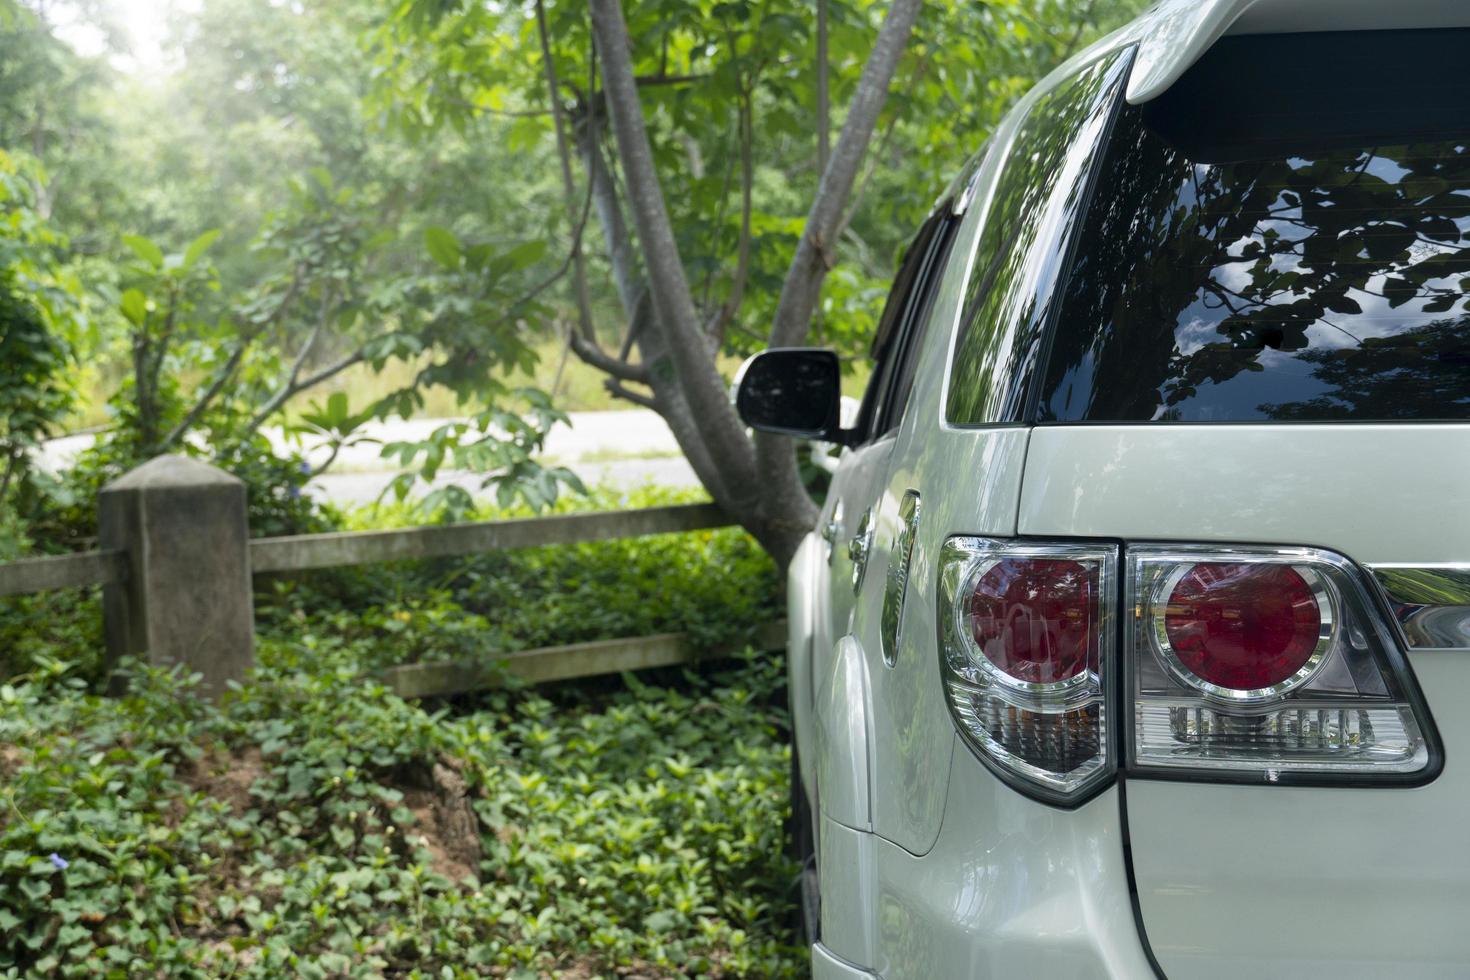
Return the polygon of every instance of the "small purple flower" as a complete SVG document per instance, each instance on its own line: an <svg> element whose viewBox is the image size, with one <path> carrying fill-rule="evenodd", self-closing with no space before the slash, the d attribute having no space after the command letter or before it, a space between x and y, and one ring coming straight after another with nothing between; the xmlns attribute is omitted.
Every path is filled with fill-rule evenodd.
<svg viewBox="0 0 1470 980"><path fill-rule="evenodd" d="M54 852L49 855L49 859L53 866L59 870L65 870L69 867L69 862L57 853Z"/></svg>

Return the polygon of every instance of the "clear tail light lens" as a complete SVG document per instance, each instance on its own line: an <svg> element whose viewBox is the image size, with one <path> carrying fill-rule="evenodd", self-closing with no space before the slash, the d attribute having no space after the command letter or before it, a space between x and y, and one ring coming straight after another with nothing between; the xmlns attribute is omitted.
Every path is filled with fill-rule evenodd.
<svg viewBox="0 0 1470 980"><path fill-rule="evenodd" d="M1133 617L1127 631L1125 692L1131 705L1128 766L1149 773L1212 772L1224 777L1275 782L1331 781L1354 777L1403 782L1432 778L1432 731L1407 666L1356 568L1341 556L1314 549L1160 548L1128 547L1126 607Z"/></svg>
<svg viewBox="0 0 1470 980"><path fill-rule="evenodd" d="M986 764L1008 781L1035 796L1066 806L1080 803L1109 780L1114 769L1105 692L1112 681L1118 550L1112 546L1048 544L961 537L948 540L942 552L939 597L942 668L949 703L959 731Z"/></svg>

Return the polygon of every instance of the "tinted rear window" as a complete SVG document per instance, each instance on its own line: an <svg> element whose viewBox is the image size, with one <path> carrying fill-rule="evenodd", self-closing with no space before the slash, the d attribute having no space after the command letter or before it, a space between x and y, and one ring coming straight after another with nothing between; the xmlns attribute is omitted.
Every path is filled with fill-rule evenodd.
<svg viewBox="0 0 1470 980"><path fill-rule="evenodd" d="M1037 416L1039 421L1433 420L1470 418L1470 75L1462 67L1470 30L1235 37L1221 42L1163 98L1119 115L1059 312Z"/></svg>

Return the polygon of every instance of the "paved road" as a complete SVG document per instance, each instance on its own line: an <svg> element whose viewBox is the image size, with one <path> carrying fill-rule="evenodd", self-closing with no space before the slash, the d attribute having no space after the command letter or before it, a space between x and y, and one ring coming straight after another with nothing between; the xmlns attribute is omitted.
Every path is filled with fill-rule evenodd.
<svg viewBox="0 0 1470 980"><path fill-rule="evenodd" d="M571 425L559 424L549 433L542 462L568 466L588 485L607 485L626 490L650 483L667 486L698 486L697 480L664 421L652 411L637 409L621 411L571 413ZM308 492L322 499L348 506L372 503L401 470L381 457L379 444L367 443L345 448L329 471L308 484ZM376 423L365 427L366 434L382 442L422 439L449 419L417 419ZM93 436L71 436L49 442L40 456L42 465L54 471L66 467L77 453L92 443ZM432 487L455 484L477 493L480 479L470 472L441 471ZM278 445L286 444L279 430L267 430L267 435ZM309 458L320 459L325 450L308 445ZM427 493L431 487L421 484L415 495Z"/></svg>

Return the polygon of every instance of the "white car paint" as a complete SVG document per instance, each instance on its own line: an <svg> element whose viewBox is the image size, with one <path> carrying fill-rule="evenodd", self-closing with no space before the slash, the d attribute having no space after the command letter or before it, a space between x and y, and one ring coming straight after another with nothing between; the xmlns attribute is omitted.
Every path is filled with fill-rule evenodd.
<svg viewBox="0 0 1470 980"><path fill-rule="evenodd" d="M1303 976L1470 975L1470 930L1463 929L1470 858L1458 820L1440 819L1470 806L1470 772L1451 767L1429 786L1408 790L1257 787L1130 780L1071 811L1045 807L1002 784L958 741L946 709L936 654L935 568L939 545L952 534L1104 537L1113 540L1276 543L1330 547L1363 564L1462 562L1470 552L1463 488L1470 485L1470 426L1148 426L956 429L944 424L944 402L964 285L1001 160L1025 111L1046 91L1087 63L1138 44L1126 99L1136 104L1159 96L1226 33L1470 25L1470 3L1421 0L1165 0L1140 19L1076 56L1030 92L992 136L992 151L970 181L970 201L922 349L912 399L893 443L844 453L822 520L838 520L833 557L816 563L805 545L790 580L799 607L813 612L809 635L793 637L793 660L809 661L821 693L808 700L793 687L794 723L801 751L816 744L820 758L801 768L808 795L818 800L823 939L813 947L814 977L1148 977L1156 973L1133 909L1132 890L1157 937L1151 952L1170 976L1278 975L1286 964ZM895 666L882 663L877 634L885 569L897 530L897 503L910 488L922 492L923 505ZM1420 651L1409 658L1448 745L1470 742L1470 718L1453 719L1459 693L1470 691L1470 659ZM860 595L851 598L846 543L869 505L878 530ZM1301 873L1265 897L1253 883L1282 880L1285 865ZM858 798L864 778L871 789L866 812ZM1249 476L1231 461L1253 459Z"/></svg>

